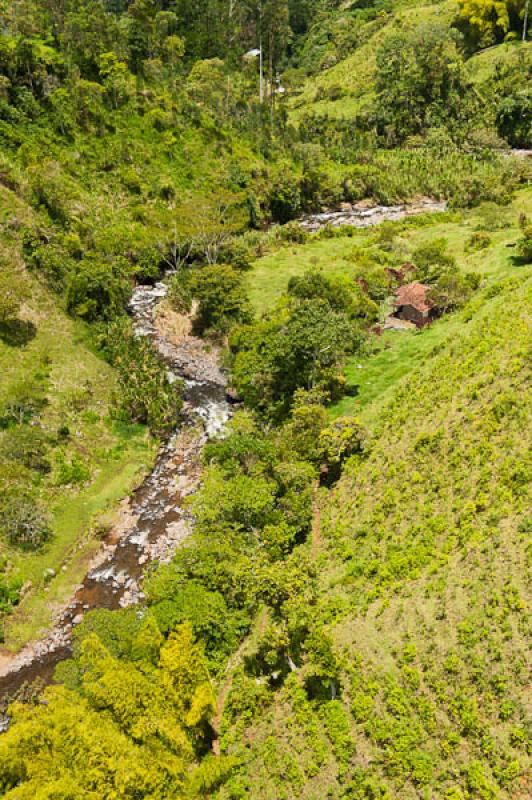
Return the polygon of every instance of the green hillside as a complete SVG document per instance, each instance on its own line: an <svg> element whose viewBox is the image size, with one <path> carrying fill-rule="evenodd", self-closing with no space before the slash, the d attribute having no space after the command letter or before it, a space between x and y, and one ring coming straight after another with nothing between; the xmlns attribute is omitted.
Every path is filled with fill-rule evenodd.
<svg viewBox="0 0 532 800"><path fill-rule="evenodd" d="M276 693L249 699L243 710L238 694L228 700L224 746L244 761L242 770L220 797L303 798L464 798L514 798L527 796L527 668L526 564L530 530L529 509L530 453L525 433L530 427L529 365L531 281L524 274L494 284L482 309L461 314L461 329L396 387L393 398L377 417L367 456L353 458L333 495L324 501L315 553L320 592L314 609L331 639L333 655L329 657L330 692L312 696L311 664L301 664Z"/></svg>
<svg viewBox="0 0 532 800"><path fill-rule="evenodd" d="M315 71L295 88L288 101L290 119L296 124L306 115L323 115L331 118L350 119L370 108L375 101L376 53L388 36L396 32L426 24L450 26L456 18L457 6L453 0L426 4L414 2L395 2L385 5L379 14L376 10L370 19L365 20L363 7L356 3L344 3L333 17L335 34L329 35L323 45L321 69ZM519 59L530 68L531 44L513 41L474 52L466 62L467 73L489 104L489 82L497 71L509 67ZM309 32L306 47L314 56L321 51L317 45L323 40L323 26L318 22ZM356 31L350 53L346 54L338 42L352 26Z"/></svg>
<svg viewBox="0 0 532 800"><path fill-rule="evenodd" d="M0 754L0 798L15 800L522 800L532 795L529 716L530 386L532 271L532 17L521 0L0 0L0 687ZM117 508L157 462L146 491L138 493L138 535L111 555L104 592L88 588L71 624L58 617L116 519ZM187 390L159 337L137 336L129 303L136 288L164 280L169 288L156 321L161 334L202 338L185 341ZM442 212L415 214L362 229L329 225L309 234L307 216L326 211L427 203ZM231 418L223 434L205 442L184 406L184 392L205 418L224 398L208 379L214 366L197 355L200 348L227 373ZM404 306L421 328L388 319L400 288L419 298ZM55 643L71 637L70 653L42 656L40 639L53 622ZM109 591L137 603L115 611L94 607ZM25 669L3 678L24 646Z"/></svg>
<svg viewBox="0 0 532 800"><path fill-rule="evenodd" d="M375 74L377 49L390 34L406 26L413 26L425 23L442 22L447 25L452 21L456 6L454 2L446 0L435 4L409 3L394 3L391 12L384 11L378 17L363 24L357 39L357 46L353 53L327 69L311 76L297 91L295 97L290 99L289 104L291 117L296 123L305 114L309 113L348 118L365 108L369 107L375 99ZM343 14L344 23L340 26L344 28L349 25L347 14L351 7L356 8L357 3L349 3L337 13L339 17L339 26ZM312 43L312 29L308 37Z"/></svg>

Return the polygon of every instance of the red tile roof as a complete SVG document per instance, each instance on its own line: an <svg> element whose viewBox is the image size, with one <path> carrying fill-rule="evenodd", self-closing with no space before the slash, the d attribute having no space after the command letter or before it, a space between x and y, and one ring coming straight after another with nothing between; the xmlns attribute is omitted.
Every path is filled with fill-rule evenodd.
<svg viewBox="0 0 532 800"><path fill-rule="evenodd" d="M426 296L431 287L420 283L414 282L400 287L395 291L396 299L393 304L397 307L407 305L411 306L420 312L426 312L433 308L435 304Z"/></svg>

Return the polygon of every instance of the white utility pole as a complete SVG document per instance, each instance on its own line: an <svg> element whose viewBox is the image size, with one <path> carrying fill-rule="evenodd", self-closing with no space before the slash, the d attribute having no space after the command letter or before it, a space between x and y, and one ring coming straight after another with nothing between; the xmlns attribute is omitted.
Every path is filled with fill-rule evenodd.
<svg viewBox="0 0 532 800"><path fill-rule="evenodd" d="M264 94L264 75L263 52L262 25L262 0L260 0L259 5L259 51L260 85L260 90L259 94L260 98L260 103L263 104Z"/></svg>

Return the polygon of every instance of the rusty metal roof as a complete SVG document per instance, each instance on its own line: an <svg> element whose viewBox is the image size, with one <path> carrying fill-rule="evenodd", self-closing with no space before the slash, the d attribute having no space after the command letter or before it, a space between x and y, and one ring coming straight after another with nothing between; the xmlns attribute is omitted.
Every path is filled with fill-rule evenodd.
<svg viewBox="0 0 532 800"><path fill-rule="evenodd" d="M420 312L425 312L430 310L434 307L434 303L427 297L427 295L431 287L417 282L404 285L398 288L395 293L396 297L394 304L397 307L407 305L411 306Z"/></svg>

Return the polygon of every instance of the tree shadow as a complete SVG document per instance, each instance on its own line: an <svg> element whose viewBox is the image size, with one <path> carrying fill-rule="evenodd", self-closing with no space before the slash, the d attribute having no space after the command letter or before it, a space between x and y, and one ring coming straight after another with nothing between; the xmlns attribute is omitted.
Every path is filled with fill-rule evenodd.
<svg viewBox="0 0 532 800"><path fill-rule="evenodd" d="M511 255L510 260L514 267L525 267L530 266L531 262L528 258L516 255Z"/></svg>
<svg viewBox="0 0 532 800"><path fill-rule="evenodd" d="M359 384L347 383L344 390L344 396L354 398L358 396L360 392L360 388Z"/></svg>
<svg viewBox="0 0 532 800"><path fill-rule="evenodd" d="M25 320L10 320L0 323L0 341L11 347L21 347L27 345L36 335L37 329L33 322Z"/></svg>

